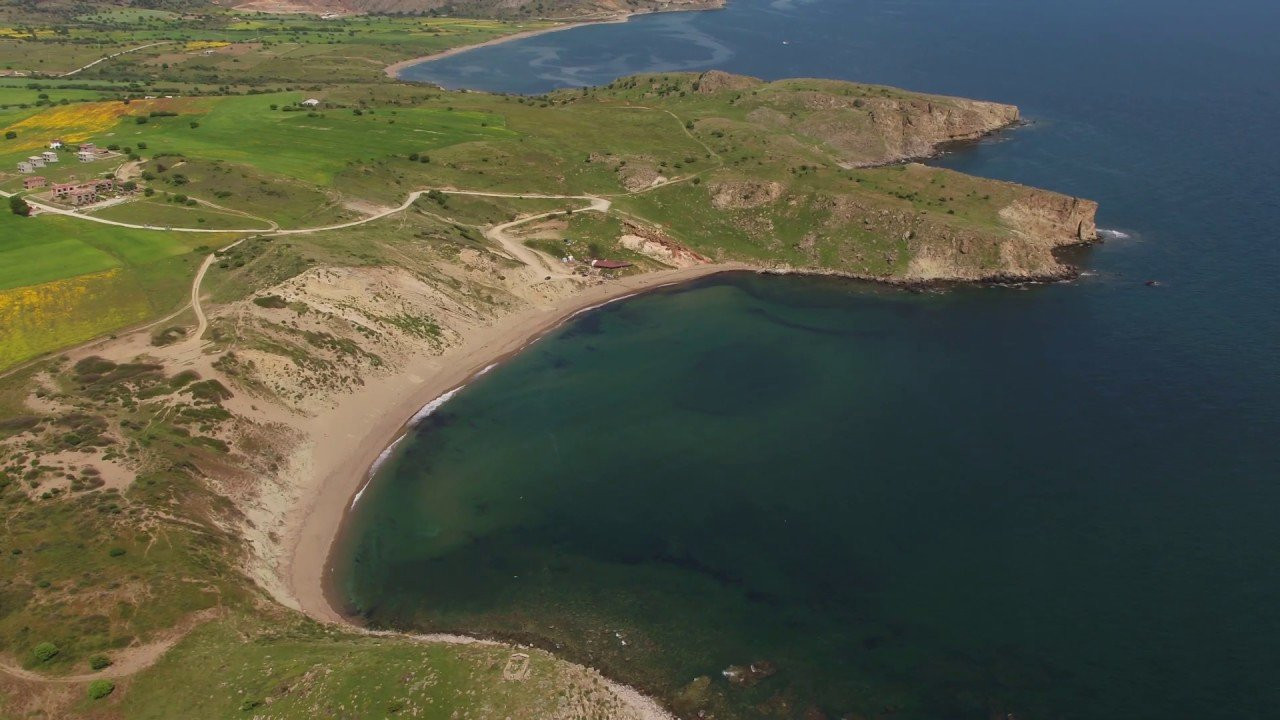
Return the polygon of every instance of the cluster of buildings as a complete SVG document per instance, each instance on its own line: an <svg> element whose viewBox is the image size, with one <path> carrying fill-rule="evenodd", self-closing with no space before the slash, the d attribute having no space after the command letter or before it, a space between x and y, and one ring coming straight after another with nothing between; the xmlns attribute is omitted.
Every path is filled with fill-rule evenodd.
<svg viewBox="0 0 1280 720"><path fill-rule="evenodd" d="M56 151L50 150L31 156L25 160L18 162L18 169L20 173L27 174L32 173L38 168L44 167L48 164L56 163L59 159Z"/></svg>
<svg viewBox="0 0 1280 720"><path fill-rule="evenodd" d="M58 151L64 147L61 140L54 140L48 144L49 149L18 163L19 172L30 176L23 178L23 190L34 190L48 187L50 198L76 207L92 204L100 200L103 195L116 189L114 180L110 179L95 178L78 182L73 175L68 182L50 182L48 178L38 175L30 175L36 170L59 161ZM77 158L82 162L90 162L112 155L111 151L100 148L93 143L86 142L79 145L76 149Z"/></svg>
<svg viewBox="0 0 1280 720"><path fill-rule="evenodd" d="M55 140L49 143L49 149L39 154L30 156L25 160L18 162L17 166L20 173L29 174L52 163L58 162L59 158L57 150L63 147L63 143L59 140ZM91 162L110 155L110 151L98 147L93 143L82 143L77 150L77 158L82 162Z"/></svg>
<svg viewBox="0 0 1280 720"><path fill-rule="evenodd" d="M85 182L54 183L51 187L51 194L54 199L75 206L81 206L91 204L98 201L101 195L114 189L114 181L110 179L93 179Z"/></svg>

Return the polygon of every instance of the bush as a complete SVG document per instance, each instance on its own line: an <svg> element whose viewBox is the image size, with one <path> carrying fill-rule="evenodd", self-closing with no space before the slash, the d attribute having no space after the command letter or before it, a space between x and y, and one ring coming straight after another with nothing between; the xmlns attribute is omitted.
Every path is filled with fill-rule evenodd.
<svg viewBox="0 0 1280 720"><path fill-rule="evenodd" d="M13 214L25 217L30 215L30 205L20 196L16 195L12 195L9 199L10 208Z"/></svg>
<svg viewBox="0 0 1280 720"><path fill-rule="evenodd" d="M148 124L148 117L144 116L137 116L135 120L136 124Z"/></svg>
<svg viewBox="0 0 1280 720"><path fill-rule="evenodd" d="M287 307L288 303L282 297L275 295L267 295L252 299L255 304L265 308L272 308L281 309Z"/></svg>
<svg viewBox="0 0 1280 720"><path fill-rule="evenodd" d="M105 697L109 695L114 691L115 687L114 683L108 680L95 680L88 685L88 695L90 699L97 700Z"/></svg>
<svg viewBox="0 0 1280 720"><path fill-rule="evenodd" d="M43 663L49 661L60 652L59 648L51 642L42 642L33 648L33 654L38 661Z"/></svg>
<svg viewBox="0 0 1280 720"><path fill-rule="evenodd" d="M122 556L126 554L126 549L119 547L111 547L108 552L109 556L114 557L118 557Z"/></svg>
<svg viewBox="0 0 1280 720"><path fill-rule="evenodd" d="M103 655L95 655L89 659L90 668L96 671L109 667L112 663L110 659Z"/></svg>

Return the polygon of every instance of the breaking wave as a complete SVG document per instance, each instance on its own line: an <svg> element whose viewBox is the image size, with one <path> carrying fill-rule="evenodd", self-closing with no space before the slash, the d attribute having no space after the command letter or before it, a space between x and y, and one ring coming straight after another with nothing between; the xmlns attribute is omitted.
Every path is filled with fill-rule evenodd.
<svg viewBox="0 0 1280 720"><path fill-rule="evenodd" d="M398 437L381 452L368 471L365 483L353 497L349 509L354 508L370 485L374 476L390 457L407 435L405 432ZM408 421L407 426L412 427L431 415L451 399L466 386L462 385L441 395L425 405ZM495 364L484 369L480 374L492 369Z"/></svg>

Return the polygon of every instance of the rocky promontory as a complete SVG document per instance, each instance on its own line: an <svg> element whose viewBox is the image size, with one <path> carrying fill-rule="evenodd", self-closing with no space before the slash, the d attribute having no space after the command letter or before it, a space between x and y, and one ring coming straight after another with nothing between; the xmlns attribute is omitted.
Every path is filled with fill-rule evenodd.
<svg viewBox="0 0 1280 720"><path fill-rule="evenodd" d="M679 183L649 189L640 205L649 216L668 214L671 227L686 228L679 240L696 252L715 259L748 261L764 267L835 273L895 282L1045 280L1069 277L1075 272L1055 255L1059 248L1096 241L1096 203L1046 190L970 176L910 161L935 155L950 145L979 139L1018 124L1019 108L1008 104L910 92L890 87L826 80L796 79L773 82L711 70L700 74L680 73L627 77L597 91L604 98L668 111L684 122L686 133L701 143L717 166ZM653 156L596 154L589 160L616 164L620 183L632 192L669 180L681 168L656 164Z"/></svg>

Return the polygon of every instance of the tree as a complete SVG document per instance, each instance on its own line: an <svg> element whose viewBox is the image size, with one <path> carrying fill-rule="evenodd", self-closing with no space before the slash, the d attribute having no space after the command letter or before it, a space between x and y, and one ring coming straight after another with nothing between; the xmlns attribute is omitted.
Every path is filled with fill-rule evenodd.
<svg viewBox="0 0 1280 720"><path fill-rule="evenodd" d="M30 215L31 207L20 195L11 195L9 201L11 211L16 215L25 217Z"/></svg>

